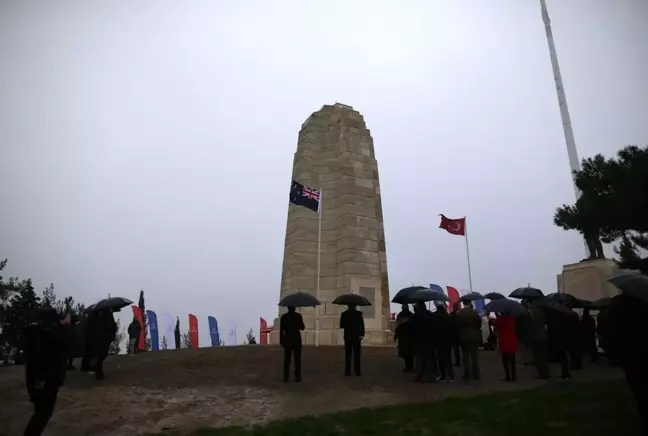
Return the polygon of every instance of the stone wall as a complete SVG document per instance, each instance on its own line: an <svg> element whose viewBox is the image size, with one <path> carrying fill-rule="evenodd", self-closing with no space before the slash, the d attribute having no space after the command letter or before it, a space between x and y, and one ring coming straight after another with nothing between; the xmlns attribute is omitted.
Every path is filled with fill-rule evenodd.
<svg viewBox="0 0 648 436"><path fill-rule="evenodd" d="M375 344L390 343L392 335L389 331L389 296L386 251L378 168L374 153L373 140L361 114L349 106L337 104L324 106L307 119L299 133L297 150L294 156L292 179L322 191L322 201L319 291L317 293L318 215L311 210L290 204L288 213L280 296L299 290L317 295L322 304L318 309L301 309L307 327L304 333L305 344L315 344L317 320L319 314L319 344L342 344L342 332L338 329L339 315L346 308L330 304L337 295L352 292L367 296L374 304L371 308L363 309L367 333L364 343Z"/></svg>

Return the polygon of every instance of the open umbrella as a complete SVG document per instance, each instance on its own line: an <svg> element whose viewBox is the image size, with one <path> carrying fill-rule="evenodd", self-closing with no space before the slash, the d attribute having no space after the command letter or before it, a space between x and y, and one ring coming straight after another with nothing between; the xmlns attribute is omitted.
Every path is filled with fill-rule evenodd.
<svg viewBox="0 0 648 436"><path fill-rule="evenodd" d="M278 305L284 307L314 307L322 304L317 298L310 294L298 291L294 293L287 295L281 299Z"/></svg>
<svg viewBox="0 0 648 436"><path fill-rule="evenodd" d="M585 308L593 310L600 310L609 307L611 301L611 297L605 297L589 302L588 301L585 307Z"/></svg>
<svg viewBox="0 0 648 436"><path fill-rule="evenodd" d="M648 302L648 276L638 273L633 273L628 272L624 273L621 273L609 278L608 281L620 289L622 293L628 295L646 302Z"/></svg>
<svg viewBox="0 0 648 436"><path fill-rule="evenodd" d="M100 310L109 309L115 311L117 311L129 305L134 304L131 300L121 297L112 297L101 300L93 306L89 306L93 308L88 310L96 311Z"/></svg>
<svg viewBox="0 0 648 436"><path fill-rule="evenodd" d="M579 308L585 305L584 301L583 301L572 295L568 293L556 292L557 293L552 293L546 296L547 299L560 303L564 304L572 308Z"/></svg>
<svg viewBox="0 0 648 436"><path fill-rule="evenodd" d="M420 290L429 289L423 286L410 286L412 287L407 287L400 290L392 299L392 303L403 304L408 304L412 302L407 299L415 292Z"/></svg>
<svg viewBox="0 0 648 436"><path fill-rule="evenodd" d="M508 298L503 295L503 294L496 292L491 292L484 295L484 298L492 300L498 300L505 299Z"/></svg>
<svg viewBox="0 0 648 436"><path fill-rule="evenodd" d="M516 289L508 296L512 298L524 299L528 300L535 299L544 298L544 295L542 291L538 289L530 287L524 287Z"/></svg>
<svg viewBox="0 0 648 436"><path fill-rule="evenodd" d="M542 309L550 310L564 314L571 314L574 312L570 308L563 304L557 301L547 298L542 299L537 299L534 303L538 307Z"/></svg>
<svg viewBox="0 0 648 436"><path fill-rule="evenodd" d="M450 300L444 293L439 291L428 289L422 289L415 292L408 297L408 303L413 303L435 301L444 301L446 302Z"/></svg>
<svg viewBox="0 0 648 436"><path fill-rule="evenodd" d="M499 313L506 314L514 316L520 316L526 314L526 308L521 304L515 301L506 299L497 299L499 300L494 300L487 304L484 308L485 312L495 313Z"/></svg>
<svg viewBox="0 0 648 436"><path fill-rule="evenodd" d="M484 299L483 295L477 292L471 292L462 296L461 296L460 300L465 301L474 301Z"/></svg>
<svg viewBox="0 0 648 436"><path fill-rule="evenodd" d="M357 294L350 293L348 294L343 294L337 297L333 300L332 304L341 305L368 306L371 306L371 302L365 297L361 295Z"/></svg>

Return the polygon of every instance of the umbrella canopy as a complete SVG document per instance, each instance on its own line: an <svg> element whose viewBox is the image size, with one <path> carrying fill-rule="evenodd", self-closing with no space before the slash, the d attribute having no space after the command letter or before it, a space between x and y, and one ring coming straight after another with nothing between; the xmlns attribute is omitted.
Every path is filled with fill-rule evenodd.
<svg viewBox="0 0 648 436"><path fill-rule="evenodd" d="M422 289L415 292L408 297L408 303L413 303L435 301L444 301L446 302L450 300L444 293L439 291L428 289Z"/></svg>
<svg viewBox="0 0 648 436"><path fill-rule="evenodd" d="M570 308L563 304L557 301L547 298L539 299L533 303L540 307L540 308L550 310L564 314L571 314L574 312Z"/></svg>
<svg viewBox="0 0 648 436"><path fill-rule="evenodd" d="M483 295L477 292L471 292L462 296L461 296L460 300L465 301L472 301L484 299Z"/></svg>
<svg viewBox="0 0 648 436"><path fill-rule="evenodd" d="M506 299L497 299L499 300L494 300L487 304L484 308L485 311L488 312L500 313L515 316L520 316L526 314L526 308L521 304L515 301Z"/></svg>
<svg viewBox="0 0 648 436"><path fill-rule="evenodd" d="M284 307L314 307L322 304L320 302L317 298L310 294L298 291L294 293L287 295L281 299L278 305Z"/></svg>
<svg viewBox="0 0 648 436"><path fill-rule="evenodd" d="M563 293L558 292L547 295L546 298L559 303L565 304L569 307L573 308L577 308L584 307L587 303L568 293Z"/></svg>
<svg viewBox="0 0 648 436"><path fill-rule="evenodd" d="M411 303L408 298L416 291L429 289L423 286L412 286L410 287L404 288L397 292L397 293L392 300L392 303L403 304L407 304Z"/></svg>
<svg viewBox="0 0 648 436"><path fill-rule="evenodd" d="M646 302L648 302L648 276L638 273L621 273L609 278L608 281L620 289L622 293Z"/></svg>
<svg viewBox="0 0 648 436"><path fill-rule="evenodd" d="M341 305L368 306L371 306L371 302L365 297L361 295L357 294L350 293L348 294L343 294L337 297L333 300L332 304Z"/></svg>
<svg viewBox="0 0 648 436"><path fill-rule="evenodd" d="M484 295L484 298L492 300L497 300L506 299L507 297L500 293L496 292L491 292Z"/></svg>
<svg viewBox="0 0 648 436"><path fill-rule="evenodd" d="M100 301L94 305L89 307L88 310L96 311L100 310L109 309L115 311L117 311L129 305L134 304L131 300L121 297L111 297Z"/></svg>
<svg viewBox="0 0 648 436"><path fill-rule="evenodd" d="M92 304L85 309L86 313L89 312L93 311L96 305L96 303L94 304Z"/></svg>
<svg viewBox="0 0 648 436"><path fill-rule="evenodd" d="M587 302L587 305L585 305L585 308L595 310L600 310L609 307L611 301L611 297L604 297L593 301Z"/></svg>
<svg viewBox="0 0 648 436"><path fill-rule="evenodd" d="M544 296L543 292L538 289L530 287L524 287L520 288L517 288L508 296L512 298L525 299L536 299L543 298Z"/></svg>

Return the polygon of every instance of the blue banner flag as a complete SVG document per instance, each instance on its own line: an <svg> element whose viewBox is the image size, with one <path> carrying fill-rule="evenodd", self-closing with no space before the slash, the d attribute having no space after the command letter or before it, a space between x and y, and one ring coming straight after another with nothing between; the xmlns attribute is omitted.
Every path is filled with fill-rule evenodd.
<svg viewBox="0 0 648 436"><path fill-rule="evenodd" d="M212 316L208 316L209 330L211 341L211 345L214 346L220 346L220 338L218 328L218 324L216 318Z"/></svg>
<svg viewBox="0 0 648 436"><path fill-rule="evenodd" d="M474 301L474 305L475 309L481 317L485 315L485 309L484 311L485 303L484 299L479 299Z"/></svg>
<svg viewBox="0 0 648 436"><path fill-rule="evenodd" d="M149 333L151 340L151 349L155 351L159 350L159 340L158 329L157 316L155 312L148 310L146 312L148 321L149 329Z"/></svg>

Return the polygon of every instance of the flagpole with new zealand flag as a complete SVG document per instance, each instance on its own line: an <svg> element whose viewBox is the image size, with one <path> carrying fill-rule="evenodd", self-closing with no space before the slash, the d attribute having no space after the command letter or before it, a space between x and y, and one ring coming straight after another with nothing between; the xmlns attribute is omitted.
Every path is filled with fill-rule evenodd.
<svg viewBox="0 0 648 436"><path fill-rule="evenodd" d="M308 208L318 214L318 230L317 253L317 266L316 293L315 297L319 299L320 285L321 244L321 237L322 197L322 191L302 184L294 180L291 185L290 196L290 203ZM317 305L316 308L316 346L319 346L319 310Z"/></svg>

